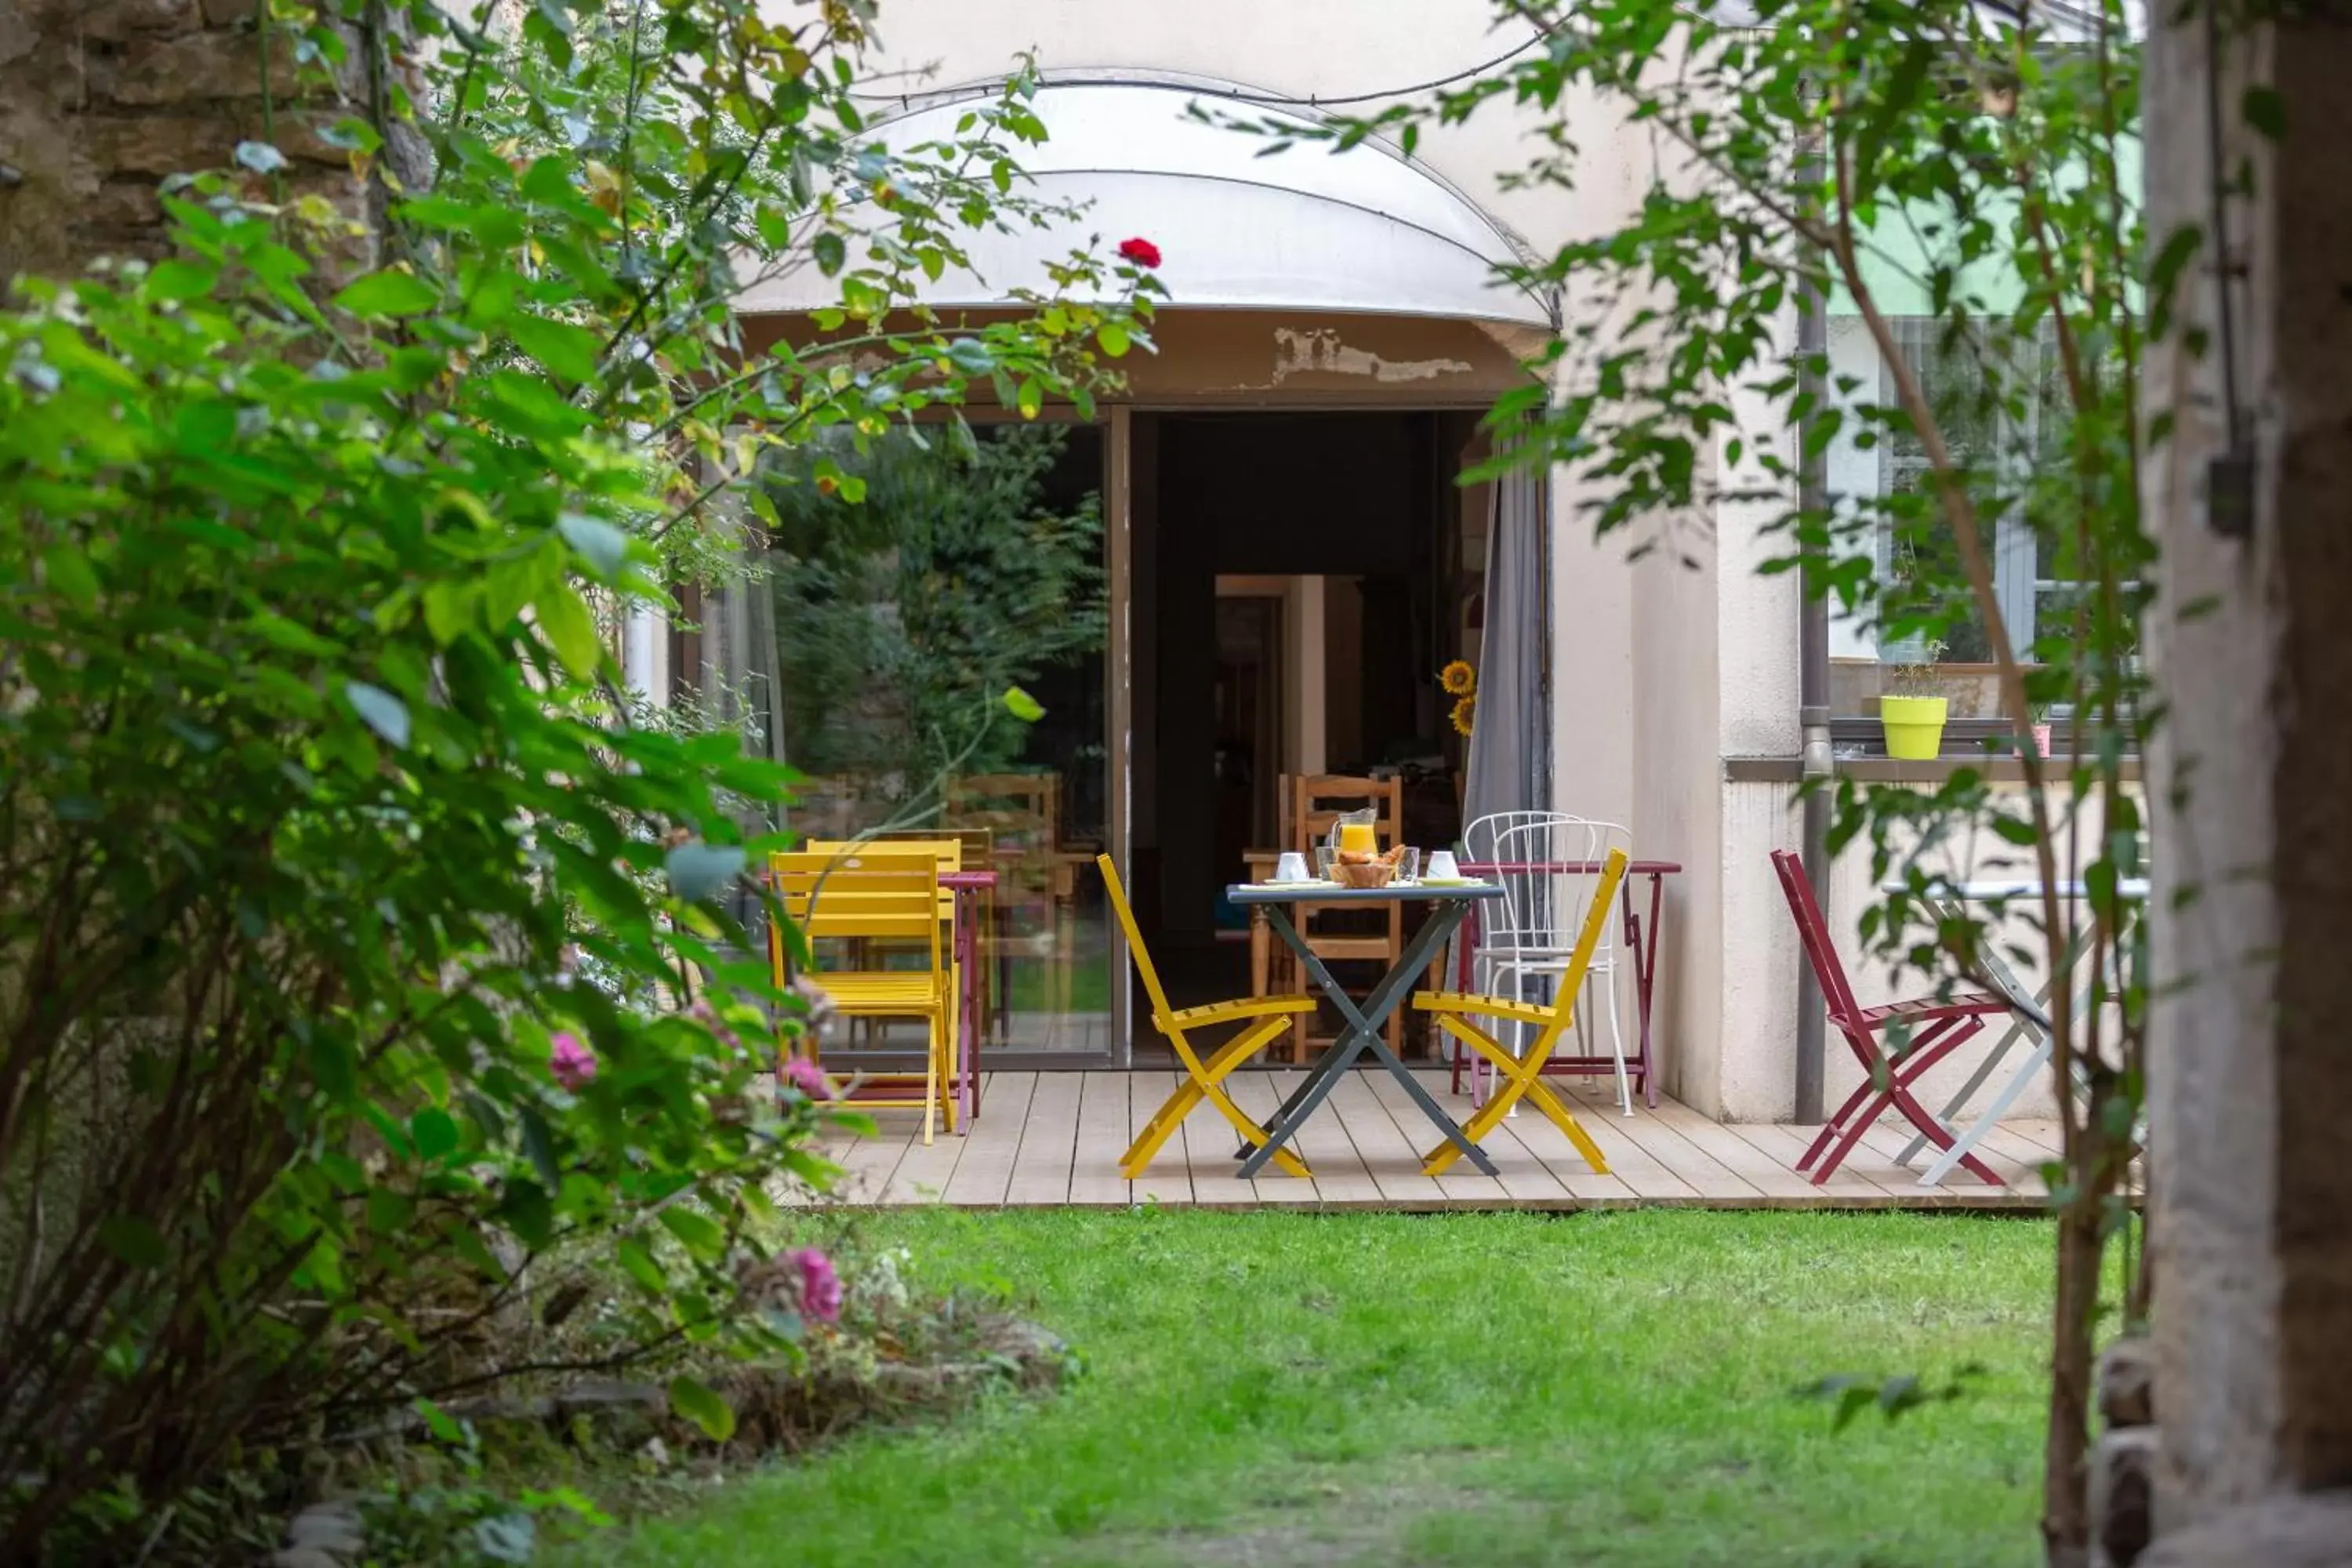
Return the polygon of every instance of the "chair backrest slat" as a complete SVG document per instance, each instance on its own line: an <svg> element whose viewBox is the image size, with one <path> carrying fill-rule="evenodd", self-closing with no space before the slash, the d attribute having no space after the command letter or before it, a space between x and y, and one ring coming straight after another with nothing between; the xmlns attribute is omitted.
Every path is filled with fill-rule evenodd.
<svg viewBox="0 0 2352 1568"><path fill-rule="evenodd" d="M928 852L836 855L804 851L772 855L770 871L785 912L811 941L851 937L899 938L926 942L931 971L940 971L940 897L939 857Z"/></svg>
<svg viewBox="0 0 2352 1568"><path fill-rule="evenodd" d="M1170 1032L1170 1022L1174 1013L1150 959L1114 862L1107 853L1097 857L1097 863L1109 901L1123 931L1152 1005L1154 1023L1165 1033Z"/></svg>
<svg viewBox="0 0 2352 1568"><path fill-rule="evenodd" d="M1858 1009L1845 972L1800 857L1792 851L1776 850L1770 857L1799 931L1806 959L1812 969L1832 1018L1851 1020L1858 1016Z"/></svg>
<svg viewBox="0 0 2352 1568"><path fill-rule="evenodd" d="M803 847L808 853L830 856L837 866L886 868L902 859L914 863L929 858L941 874L962 870L966 846L953 834L923 837L891 837L870 840L810 841ZM940 889L938 907L941 919L952 919L954 897L952 889Z"/></svg>

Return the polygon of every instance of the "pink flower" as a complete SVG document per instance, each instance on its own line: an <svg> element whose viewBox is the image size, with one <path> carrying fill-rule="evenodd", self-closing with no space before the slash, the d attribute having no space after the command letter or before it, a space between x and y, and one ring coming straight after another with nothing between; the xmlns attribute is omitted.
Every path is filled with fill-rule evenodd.
<svg viewBox="0 0 2352 1568"><path fill-rule="evenodd" d="M1122 258L1144 268L1156 268L1161 265L1162 258L1160 249L1150 240L1139 237L1132 237L1121 242L1118 248L1118 254Z"/></svg>
<svg viewBox="0 0 2352 1568"><path fill-rule="evenodd" d="M598 1062L593 1051L568 1031L552 1036L550 1062L551 1071L559 1083L568 1090L578 1091L594 1078L598 1070Z"/></svg>
<svg viewBox="0 0 2352 1568"><path fill-rule="evenodd" d="M784 1085L798 1091L811 1100L824 1101L835 1099L834 1090L829 1079L816 1062L803 1058L793 1057L786 1059L782 1067L781 1076Z"/></svg>
<svg viewBox="0 0 2352 1568"><path fill-rule="evenodd" d="M801 1277L801 1315L811 1321L830 1323L838 1321L844 1298L843 1283L828 1256L818 1248L803 1248L787 1254L789 1261L797 1268Z"/></svg>

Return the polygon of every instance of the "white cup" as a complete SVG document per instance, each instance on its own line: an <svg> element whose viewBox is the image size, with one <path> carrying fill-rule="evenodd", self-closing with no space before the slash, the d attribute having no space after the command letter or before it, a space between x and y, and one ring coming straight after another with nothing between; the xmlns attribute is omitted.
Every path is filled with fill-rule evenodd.
<svg viewBox="0 0 2352 1568"><path fill-rule="evenodd" d="M1423 873L1426 879L1436 881L1457 880L1461 876L1454 854L1450 850L1440 849L1431 852Z"/></svg>
<svg viewBox="0 0 2352 1568"><path fill-rule="evenodd" d="M1303 853L1291 851L1279 854L1271 880L1280 883L1301 882L1309 879Z"/></svg>

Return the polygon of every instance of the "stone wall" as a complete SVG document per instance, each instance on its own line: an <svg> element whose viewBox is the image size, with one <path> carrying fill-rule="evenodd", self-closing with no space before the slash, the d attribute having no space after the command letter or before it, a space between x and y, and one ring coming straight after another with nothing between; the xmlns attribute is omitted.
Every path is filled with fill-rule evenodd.
<svg viewBox="0 0 2352 1568"><path fill-rule="evenodd" d="M365 211L369 194L344 153L323 141L320 132L362 101L364 48L351 49L350 79L301 100L288 36L281 29L273 39L266 80L256 0L0 0L0 284L20 273L71 270L100 256L153 258L165 247L158 186L167 174L229 167L238 142L264 140L265 118L272 124L274 144L291 161L285 176L293 189L323 192L346 210ZM274 195L275 186L257 179L257 195Z"/></svg>

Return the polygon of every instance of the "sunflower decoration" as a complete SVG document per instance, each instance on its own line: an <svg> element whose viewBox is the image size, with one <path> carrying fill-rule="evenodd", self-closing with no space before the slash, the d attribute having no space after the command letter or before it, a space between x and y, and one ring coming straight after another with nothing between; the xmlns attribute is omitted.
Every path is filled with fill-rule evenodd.
<svg viewBox="0 0 2352 1568"><path fill-rule="evenodd" d="M1446 665L1440 673L1440 681L1443 689L1447 694L1458 698L1467 698L1475 694L1476 684L1475 669L1466 660L1455 659Z"/></svg>
<svg viewBox="0 0 2352 1568"><path fill-rule="evenodd" d="M1476 699L1474 693L1458 697L1451 710L1451 723L1456 733L1465 738L1472 735L1475 723Z"/></svg>

